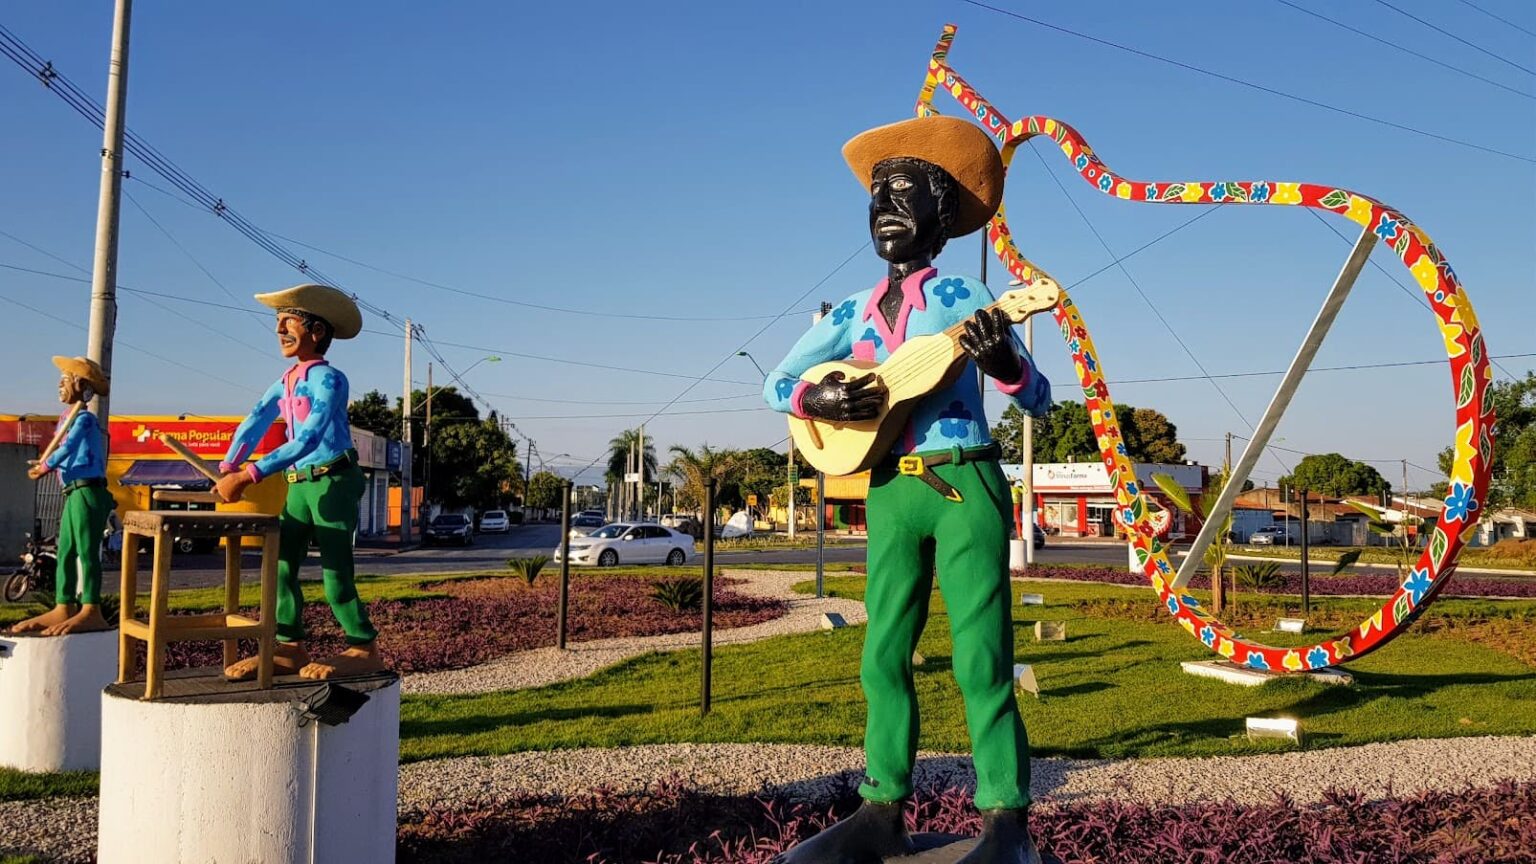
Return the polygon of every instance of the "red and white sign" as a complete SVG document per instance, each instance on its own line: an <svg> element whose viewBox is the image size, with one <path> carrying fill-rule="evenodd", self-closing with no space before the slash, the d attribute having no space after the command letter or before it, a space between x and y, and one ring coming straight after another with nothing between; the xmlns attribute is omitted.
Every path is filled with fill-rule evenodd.
<svg viewBox="0 0 1536 864"><path fill-rule="evenodd" d="M239 419L186 421L131 417L111 421L110 426L110 447L113 455L156 456L175 456L174 452L152 436L156 432L162 432L175 439L199 456L215 461L222 459L227 454ZM254 452L262 455L286 442L285 426L280 419L271 426Z"/></svg>

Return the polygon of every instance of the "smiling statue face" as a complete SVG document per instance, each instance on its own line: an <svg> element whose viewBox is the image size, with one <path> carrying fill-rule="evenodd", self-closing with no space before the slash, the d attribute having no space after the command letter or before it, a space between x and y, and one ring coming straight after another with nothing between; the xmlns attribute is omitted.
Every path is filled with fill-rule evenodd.
<svg viewBox="0 0 1536 864"><path fill-rule="evenodd" d="M942 237L943 228L939 212L939 200L932 192L926 167L917 160L898 159L880 163L875 167L871 180L869 213L871 237L881 258L894 264L931 258Z"/></svg>
<svg viewBox="0 0 1536 864"><path fill-rule="evenodd" d="M72 404L78 401L83 401L83 382L71 374L65 373L61 375L58 387L59 401L64 404Z"/></svg>
<svg viewBox="0 0 1536 864"><path fill-rule="evenodd" d="M282 312L277 315L276 331L282 355L286 358L295 358L306 361L320 356L317 349L318 341L316 334L302 317L286 312Z"/></svg>

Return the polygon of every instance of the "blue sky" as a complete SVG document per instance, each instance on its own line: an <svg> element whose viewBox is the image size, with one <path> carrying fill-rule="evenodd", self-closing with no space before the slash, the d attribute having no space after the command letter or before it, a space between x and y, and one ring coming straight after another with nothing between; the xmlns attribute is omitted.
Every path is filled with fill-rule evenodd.
<svg viewBox="0 0 1536 864"><path fill-rule="evenodd" d="M884 270L868 249L798 303L797 299L867 241L863 196L838 155L841 143L864 128L907 117L940 25L959 24L951 62L1007 115L1048 114L1075 125L1114 170L1145 180L1273 179L1332 183L1384 199L1429 230L1467 285L1494 355L1536 353L1531 332L1536 166L1267 95L959 2L664 4L353 3L139 4L133 26L128 125L261 228L378 268L512 301L658 319L568 314L469 297L383 274L292 243L292 250L377 306L418 321L457 369L497 352L466 379L561 467L585 465L616 432L657 410L724 358L715 373L647 427L660 444L774 445L786 435L782 419L762 407L743 345L769 368L810 321L804 310L867 288ZM999 1L994 4L1097 37L1408 126L1536 159L1536 102L1388 48L1272 1L1046 5ZM1124 262L1128 271L1209 373L1283 370L1347 251L1347 244L1297 208L1224 208ZM265 319L243 312L125 293L120 302L119 340L181 361L189 370L123 347L117 352L115 411L241 414L282 368ZM0 61L0 230L85 268L90 265L101 133L7 61ZM1284 447L1431 466L1453 427L1444 365L1310 375L1279 431ZM119 281L132 287L255 309L249 295L299 282L299 275L211 216L132 178L124 187L165 232L125 199ZM1006 193L1012 225L1025 253L1068 286L1113 260L1047 173L1053 172L1113 252L1123 254L1190 219L1196 209L1112 201L1068 173L1060 152L1042 143L1018 156ZM0 268L0 411L50 411L54 377L49 355L84 351L88 288L77 283ZM1316 362L1319 367L1443 358L1431 315L1379 271L1367 269ZM1114 267L1074 289L1112 380L1200 374L1123 274ZM110 3L7 3L0 21L98 99L104 90ZM1293 2L1530 94L1536 78L1373 3ZM1115 400L1164 410L1200 460L1219 461L1222 433L1248 429L1207 380L1115 385ZM1400 0L1395 4L1520 65L1536 66L1536 40L1461 3ZM368 334L333 351L355 392L400 390L402 338ZM1257 421L1279 377L1220 380L1247 421ZM1036 355L1063 396L1072 375L1053 330L1040 327ZM65 265L0 235L0 263L79 276ZM938 266L975 274L979 239L954 241ZM1479 0L1477 5L1536 31L1536 13L1517 0ZM1408 274L1379 249L1374 258L1410 288ZM618 367L609 370L516 356L512 352ZM1282 461L1265 458L1255 479L1273 479ZM170 188L132 159L134 177ZM1502 361L1516 375L1536 364L1525 358ZM79 323L80 330L14 303ZM1411 486L1435 479L1415 468Z"/></svg>

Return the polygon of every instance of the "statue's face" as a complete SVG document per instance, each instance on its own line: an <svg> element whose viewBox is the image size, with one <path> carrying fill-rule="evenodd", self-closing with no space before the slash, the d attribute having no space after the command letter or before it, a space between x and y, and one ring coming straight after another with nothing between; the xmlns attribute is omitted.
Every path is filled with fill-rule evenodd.
<svg viewBox="0 0 1536 864"><path fill-rule="evenodd" d="M79 383L73 374L65 373L61 375L58 387L59 401L64 404L71 404L78 400L79 390Z"/></svg>
<svg viewBox="0 0 1536 864"><path fill-rule="evenodd" d="M286 358L307 358L317 356L318 337L302 317L285 312L277 314L276 330L282 355Z"/></svg>
<svg viewBox="0 0 1536 864"><path fill-rule="evenodd" d="M927 171L921 163L909 160L894 160L877 166L871 179L869 214L871 236L880 257L892 264L929 258L941 239L942 226L939 216L938 199L931 190Z"/></svg>

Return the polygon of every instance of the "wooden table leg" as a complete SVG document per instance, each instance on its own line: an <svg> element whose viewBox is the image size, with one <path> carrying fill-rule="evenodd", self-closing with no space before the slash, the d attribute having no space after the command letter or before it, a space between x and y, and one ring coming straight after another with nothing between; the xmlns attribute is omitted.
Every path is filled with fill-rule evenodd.
<svg viewBox="0 0 1536 864"><path fill-rule="evenodd" d="M161 693L164 664L165 635L162 631L168 612L168 598L173 540L169 533L169 528L164 526L154 539L151 598L150 602L148 653L144 699L151 700L159 697Z"/></svg>
<svg viewBox="0 0 1536 864"><path fill-rule="evenodd" d="M124 531L121 565L119 631L119 668L117 681L122 684L135 678L136 670L132 640L126 631L126 624L136 615L137 583L137 558L140 542L139 534Z"/></svg>
<svg viewBox="0 0 1536 864"><path fill-rule="evenodd" d="M240 608L241 546L242 538L238 535L231 535L224 538L225 544L225 614L229 615L238 613ZM234 638L223 640L223 658L225 667L232 665L238 660L238 644Z"/></svg>
<svg viewBox="0 0 1536 864"><path fill-rule="evenodd" d="M260 611L258 688L267 689L272 686L272 665L275 646L275 614L279 544L279 532L272 528L264 536L261 566L261 607Z"/></svg>

